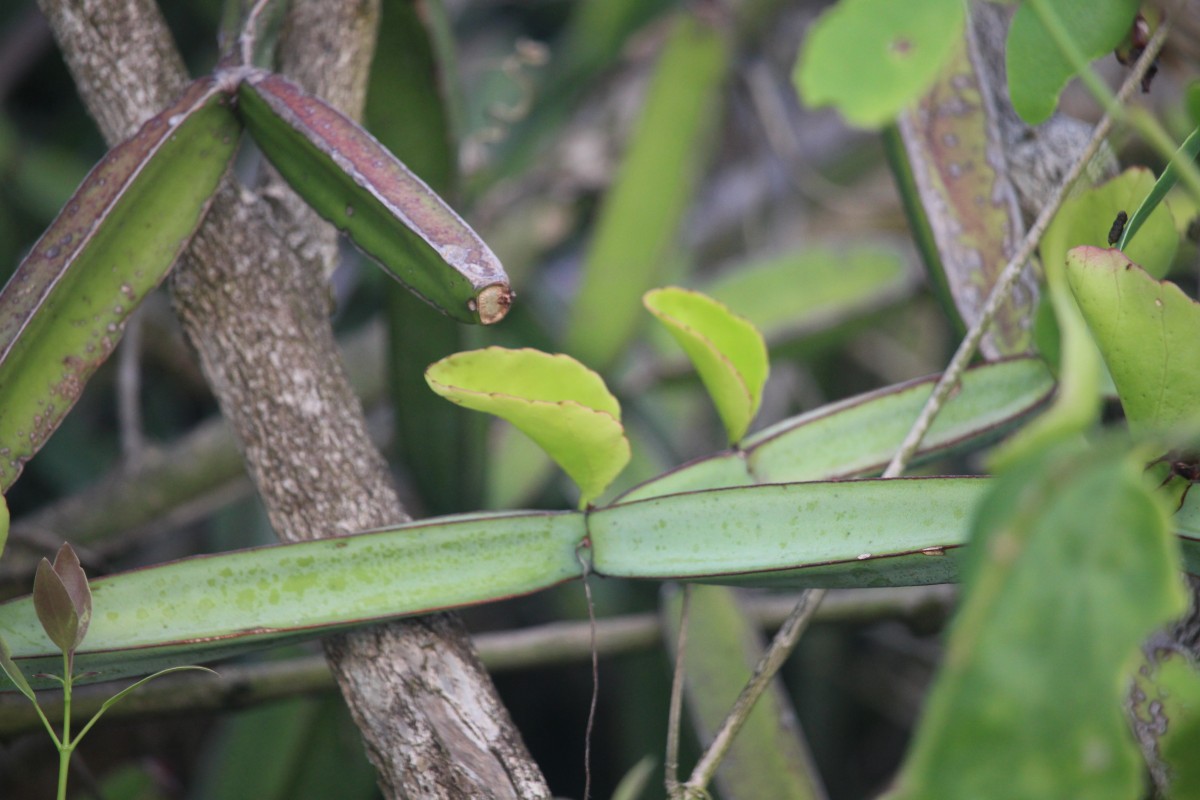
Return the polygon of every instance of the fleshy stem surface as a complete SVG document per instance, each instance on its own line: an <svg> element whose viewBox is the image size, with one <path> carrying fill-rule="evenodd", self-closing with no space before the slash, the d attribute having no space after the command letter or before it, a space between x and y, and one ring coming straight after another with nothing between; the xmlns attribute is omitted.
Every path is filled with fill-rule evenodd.
<svg viewBox="0 0 1200 800"><path fill-rule="evenodd" d="M959 346L897 452L883 474L884 478L900 477L952 391L957 387L987 328L991 323L1001 304L1007 299L1050 222L1073 185L1083 173L1113 125L1115 116L1107 111L1096 127L1087 146L1049 199L1013 257L1006 265L988 297L979 317ZM1156 57L1167 37L1170 22L1164 19L1114 99L1118 108L1129 98Z"/></svg>

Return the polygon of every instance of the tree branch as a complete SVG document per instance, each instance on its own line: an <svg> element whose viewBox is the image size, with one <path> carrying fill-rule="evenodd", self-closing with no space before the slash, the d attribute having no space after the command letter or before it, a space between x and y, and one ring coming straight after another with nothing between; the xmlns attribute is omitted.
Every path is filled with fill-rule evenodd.
<svg viewBox="0 0 1200 800"><path fill-rule="evenodd" d="M290 541L393 524L405 519L382 457L370 442L361 406L345 377L328 320L327 265L297 254L277 226L281 216L231 178L224 183L207 217L173 276L176 309L225 416L230 422L277 535ZM549 792L511 723L457 618L442 614L337 636L327 646L331 665L361 731L387 797L546 797ZM159 12L149 0L40 0L86 104L110 143L120 141L171 99L187 78ZM378 0L343 2L295 0L288 40L305 51L296 56L312 69L308 76L358 86L372 48ZM303 34L310 27L320 27L328 38ZM332 102L355 102L349 93Z"/></svg>

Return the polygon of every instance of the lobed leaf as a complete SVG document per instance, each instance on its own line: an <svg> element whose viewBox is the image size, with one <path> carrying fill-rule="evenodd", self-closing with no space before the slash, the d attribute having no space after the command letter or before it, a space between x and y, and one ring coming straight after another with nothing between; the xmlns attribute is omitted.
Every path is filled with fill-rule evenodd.
<svg viewBox="0 0 1200 800"><path fill-rule="evenodd" d="M674 287L652 291L643 296L643 304L669 331L692 361L717 409L731 443L736 443L744 436L758 410L769 369L767 349L761 333L747 320L732 313L728 307L702 294L684 289Z"/></svg>
<svg viewBox="0 0 1200 800"><path fill-rule="evenodd" d="M176 103L145 123L133 137L112 149L90 173L0 293L0 492L8 488L72 407L90 376L115 348L126 320L149 291L159 284L196 229L235 152L240 128L223 91L209 78L192 83Z"/></svg>

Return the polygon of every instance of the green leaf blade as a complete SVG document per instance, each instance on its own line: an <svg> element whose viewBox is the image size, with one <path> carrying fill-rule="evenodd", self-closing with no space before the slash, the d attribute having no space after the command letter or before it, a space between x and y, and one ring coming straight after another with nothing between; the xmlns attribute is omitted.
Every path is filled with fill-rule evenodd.
<svg viewBox="0 0 1200 800"><path fill-rule="evenodd" d="M431 365L425 375L432 390L458 405L503 417L540 445L581 488L581 506L595 500L628 463L631 453L620 419L620 405L597 374L565 354L552 355L529 349L511 350L495 347L455 354Z"/></svg>
<svg viewBox="0 0 1200 800"><path fill-rule="evenodd" d="M1145 482L1136 457L1090 451L1066 456L1054 453L999 479L980 508L962 572L968 591L952 628L946 659L892 800L975 798L1083 797L1116 800L1137 796L1141 781L1141 765L1121 711L1129 669L1143 637L1185 607L1177 553L1168 535L1168 519L1161 501Z"/></svg>
<svg viewBox="0 0 1200 800"><path fill-rule="evenodd" d="M805 103L811 106L834 105L851 124L875 129L891 121L926 90L961 38L965 21L965 4L960 0L925 0L919 3L896 3L889 0L842 0L814 23L807 36L792 79Z"/></svg>
<svg viewBox="0 0 1200 800"><path fill-rule="evenodd" d="M1200 359L1200 306L1171 282L1157 281L1118 251L1083 246L1068 253L1067 276L1082 313L1109 368L1131 427L1135 432L1192 426L1200 421Z"/></svg>
<svg viewBox="0 0 1200 800"><path fill-rule="evenodd" d="M744 436L758 410L769 369L767 349L761 333L748 321L734 314L724 305L699 293L673 287L649 292L643 298L644 305L669 331L690 358L717 408L731 443L736 443Z"/></svg>

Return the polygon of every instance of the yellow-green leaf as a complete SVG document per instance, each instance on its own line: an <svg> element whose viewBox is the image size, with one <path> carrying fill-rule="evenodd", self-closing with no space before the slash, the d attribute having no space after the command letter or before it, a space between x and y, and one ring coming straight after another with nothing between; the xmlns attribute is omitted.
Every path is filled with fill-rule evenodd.
<svg viewBox="0 0 1200 800"><path fill-rule="evenodd" d="M504 418L540 445L581 488L581 507L597 498L629 461L630 448L620 422L620 406L599 375L568 356L548 354L529 349L489 348L455 354L430 365L425 377L433 391L462 406Z"/></svg>
<svg viewBox="0 0 1200 800"><path fill-rule="evenodd" d="M722 304L700 293L676 287L648 291L643 298L644 305L670 332L694 364L719 413L731 442L737 442L744 436L759 407L769 369L767 349L761 333L747 320L735 314Z"/></svg>
<svg viewBox="0 0 1200 800"><path fill-rule="evenodd" d="M1072 291L1110 370L1127 417L1132 429L1158 429L1190 425L1200 420L1200 306L1171 282L1156 280L1118 251L1082 246L1068 253L1067 272Z"/></svg>
<svg viewBox="0 0 1200 800"><path fill-rule="evenodd" d="M1067 200L1054 219L1043 238L1040 249L1044 262L1064 263L1068 249L1082 245L1106 246L1115 219L1121 210L1131 215L1142 201L1155 187L1154 174L1141 166L1126 170L1114 178ZM1131 240L1125 251L1126 256L1156 277L1161 278L1167 273L1175 256L1179 240L1169 208L1160 204L1139 225L1143 234Z"/></svg>

